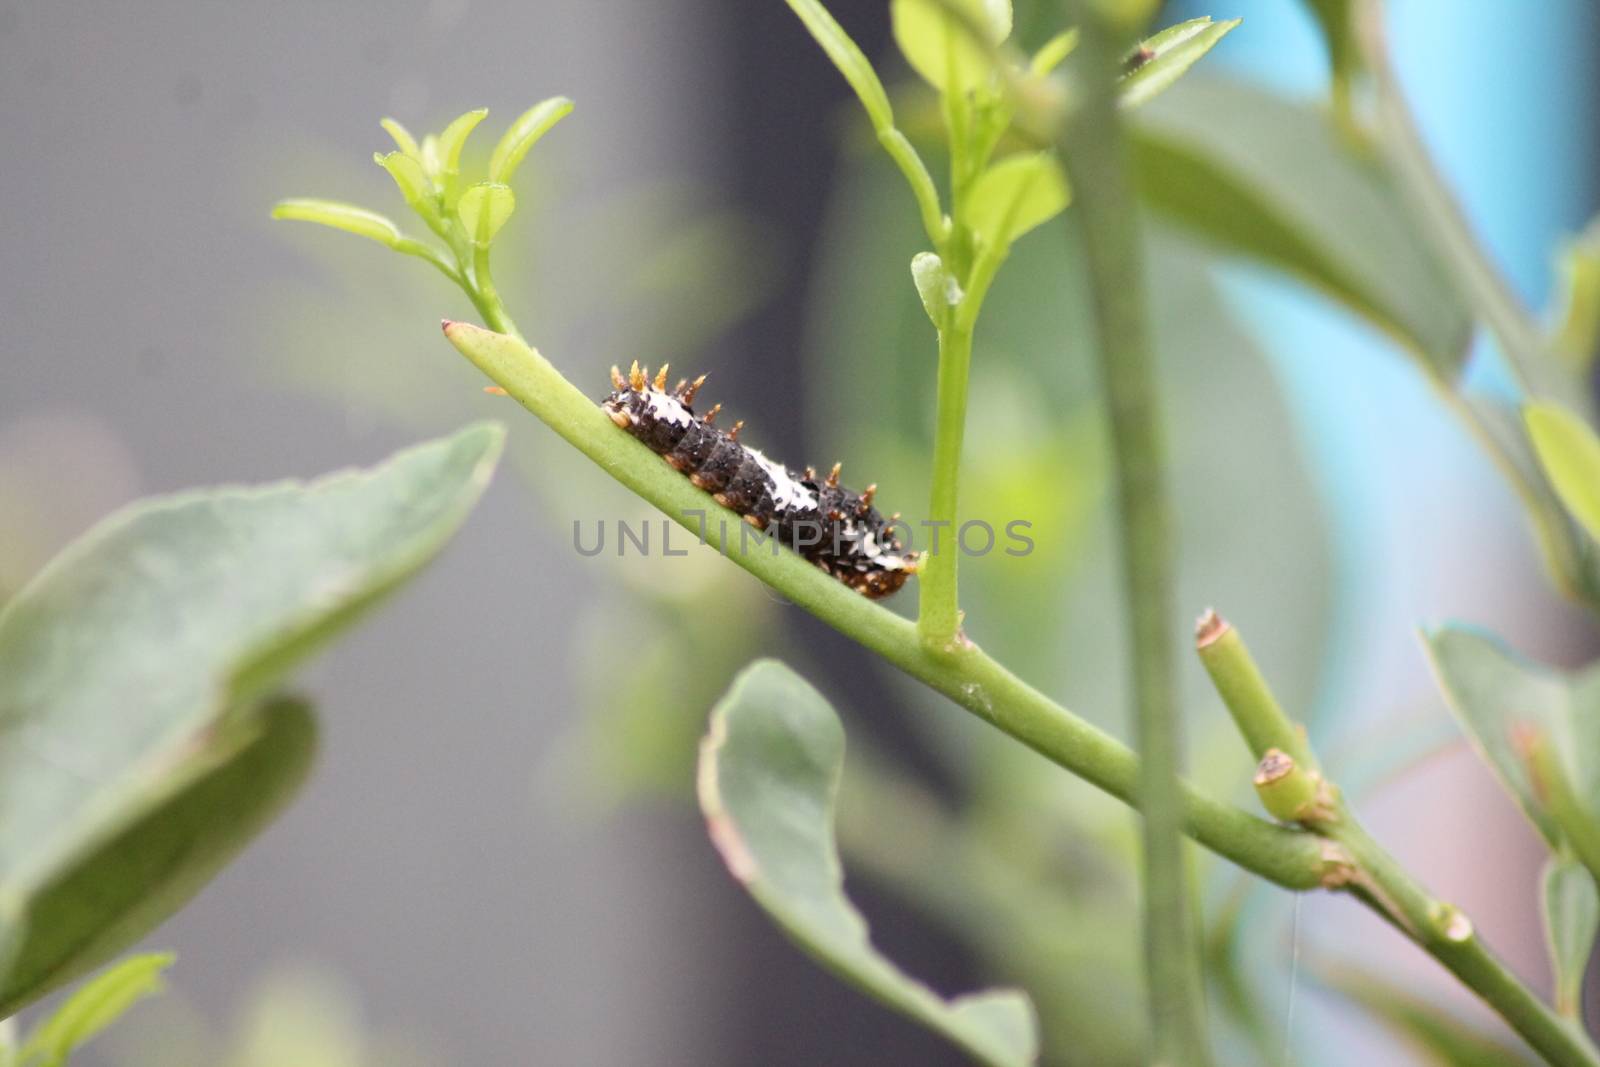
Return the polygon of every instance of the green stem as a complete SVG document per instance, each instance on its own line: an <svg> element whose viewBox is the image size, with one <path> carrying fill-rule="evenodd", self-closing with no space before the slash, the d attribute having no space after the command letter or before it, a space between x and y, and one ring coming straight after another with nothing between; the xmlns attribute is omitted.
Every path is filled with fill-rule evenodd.
<svg viewBox="0 0 1600 1067"><path fill-rule="evenodd" d="M856 593L793 553L768 542L770 550L740 551L741 519L720 507L637 440L615 427L595 403L521 340L463 323L447 323L444 331L456 348L510 395L618 481L800 607L1057 764L1129 804L1139 803L1139 760L1126 746L1036 691L972 645L951 654L930 649L919 637L917 625ZM1316 836L1278 826L1180 785L1182 827L1196 841L1242 867L1289 889L1305 890L1319 887L1327 871Z"/></svg>
<svg viewBox="0 0 1600 1067"><path fill-rule="evenodd" d="M960 614L957 590L959 473L963 444L972 343L971 327L960 322L961 307L949 312L945 328L940 330L936 420L929 519L931 536L920 574L918 631L931 650L954 650L960 647Z"/></svg>
<svg viewBox="0 0 1600 1067"><path fill-rule="evenodd" d="M1303 732L1291 721L1278 702L1240 635L1227 621L1213 611L1207 611L1196 628L1196 644L1198 655L1254 756L1259 760L1269 749L1276 748L1286 753L1302 767L1314 768L1316 764Z"/></svg>
<svg viewBox="0 0 1600 1067"><path fill-rule="evenodd" d="M1559 1015L1529 990L1481 940L1468 917L1458 909L1432 897L1345 811L1327 833L1349 855L1354 879L1348 887L1391 921L1393 925L1431 955L1476 994L1549 1063L1561 1067L1595 1067L1600 1064L1600 1053L1578 1024Z"/></svg>
<svg viewBox="0 0 1600 1067"><path fill-rule="evenodd" d="M490 267L490 251L487 245L475 246L472 275L473 283L469 295L487 323L498 332L516 337L520 339L521 335L502 303L492 278Z"/></svg>
<svg viewBox="0 0 1600 1067"><path fill-rule="evenodd" d="M1330 801L1331 815L1318 821L1314 829L1328 841L1330 867L1324 885L1353 892L1476 993L1550 1063L1574 1067L1597 1067L1600 1055L1579 1027L1562 1018L1521 983L1479 939L1469 920L1457 909L1433 898L1368 833L1345 802ZM1222 622L1222 632L1207 633L1203 620L1198 649L1217 689L1254 750L1260 746L1278 747L1314 767L1315 758L1299 729L1287 717L1238 635Z"/></svg>
<svg viewBox="0 0 1600 1067"><path fill-rule="evenodd" d="M1123 580L1128 608L1143 817L1145 947L1155 1061L1164 1064L1209 1064L1199 953L1181 841L1179 776L1181 753L1171 621L1174 616L1172 523L1165 479L1154 362L1146 320L1141 243L1124 138L1117 110L1117 57L1123 52L1099 9L1088 2L1071 5L1082 35L1079 50L1081 104L1068 133L1065 157L1078 207L1098 338L1097 353L1109 420L1121 539Z"/></svg>

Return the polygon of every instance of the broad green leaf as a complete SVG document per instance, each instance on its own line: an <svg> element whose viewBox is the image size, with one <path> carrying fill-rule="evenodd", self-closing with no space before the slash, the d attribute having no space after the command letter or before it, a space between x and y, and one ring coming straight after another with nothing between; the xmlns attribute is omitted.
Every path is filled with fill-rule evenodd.
<svg viewBox="0 0 1600 1067"><path fill-rule="evenodd" d="M1133 150L1141 194L1156 212L1223 249L1286 270L1348 306L1426 360L1440 374L1453 379L1463 364L1473 324L1460 294L1431 252L1429 243L1386 172L1373 162L1353 157L1321 111L1284 100L1263 91L1198 76L1188 80L1182 92L1165 94L1141 109L1133 126Z"/></svg>
<svg viewBox="0 0 1600 1067"><path fill-rule="evenodd" d="M1141 42L1139 55L1143 57L1138 66L1123 77L1120 85L1119 100L1123 107L1136 107L1154 98L1176 82L1229 32L1240 24L1240 18L1215 23L1210 17L1200 17L1174 25Z"/></svg>
<svg viewBox="0 0 1600 1067"><path fill-rule="evenodd" d="M375 240L394 249L403 239L397 224L384 216L346 203L310 198L294 198L281 201L273 207L271 218L312 222Z"/></svg>
<svg viewBox="0 0 1600 1067"><path fill-rule="evenodd" d="M315 751L316 728L308 705L290 699L275 699L236 713L240 730L257 733L237 754L217 753L219 766L141 816L136 824L95 848L90 856L30 895L29 922L16 964L0 985L0 1013L16 1010L127 949L182 907L263 829L297 791L309 771Z"/></svg>
<svg viewBox="0 0 1600 1067"><path fill-rule="evenodd" d="M1577 1017L1584 975L1600 926L1600 898L1597 894L1594 876L1580 863L1570 858L1552 855L1547 861L1542 875L1542 914L1555 982L1555 999L1558 1010L1571 1017Z"/></svg>
<svg viewBox="0 0 1600 1067"><path fill-rule="evenodd" d="M1592 538L1600 542L1600 439L1581 419L1555 404L1536 402L1524 407L1524 420L1542 469L1566 508Z"/></svg>
<svg viewBox="0 0 1600 1067"><path fill-rule="evenodd" d="M425 171L422 162L397 150L388 154L374 153L374 161L388 172L396 184L407 204L416 210L426 213L425 209L432 195L432 184Z"/></svg>
<svg viewBox="0 0 1600 1067"><path fill-rule="evenodd" d="M0 1015L7 1014L135 941L197 890L291 792L310 758L312 729L304 706L264 699L293 665L323 645L437 553L482 491L502 444L500 429L482 425L401 453L370 471L339 473L314 482L192 492L138 503L98 525L54 560L0 612L0 900L22 910L28 934L0 988Z"/></svg>
<svg viewBox="0 0 1600 1067"><path fill-rule="evenodd" d="M1476 745L1554 851L1568 849L1600 878L1600 662L1570 674L1516 657L1494 640L1470 630L1448 627L1425 634L1436 675L1447 699Z"/></svg>
<svg viewBox="0 0 1600 1067"><path fill-rule="evenodd" d="M481 182L473 185L463 192L457 206L457 212L468 235L479 248L486 248L515 210L515 196L510 186L492 182Z"/></svg>
<svg viewBox="0 0 1600 1067"><path fill-rule="evenodd" d="M1066 178L1059 162L1050 152L1009 156L990 166L978 179L969 195L968 222L988 246L1007 247L1024 234L1063 211L1071 199Z"/></svg>
<svg viewBox="0 0 1600 1067"><path fill-rule="evenodd" d="M860 49L818 0L787 0L788 4L848 83L861 101L875 130L880 132L893 128L893 116L889 98L873 68Z"/></svg>
<svg viewBox="0 0 1600 1067"><path fill-rule="evenodd" d="M81 986L47 1019L33 1030L22 1050L24 1067L62 1067L72 1052L90 1041L134 1006L138 1001L161 992L164 988L163 973L174 961L171 953L136 955L117 963Z"/></svg>
<svg viewBox="0 0 1600 1067"><path fill-rule="evenodd" d="M1560 297L1552 323L1551 348L1580 375L1587 373L1600 353L1600 217L1586 228L1584 233L1564 250L1560 261L1561 279Z"/></svg>
<svg viewBox="0 0 1600 1067"><path fill-rule="evenodd" d="M454 174L458 172L462 150L469 136L488 114L488 108L479 108L465 113L451 122L439 136L438 147L441 168L445 174Z"/></svg>
<svg viewBox="0 0 1600 1067"><path fill-rule="evenodd" d="M1421 1062L1434 1067L1535 1067L1537 1062L1518 1048L1508 1045L1481 1031L1437 1005L1421 999L1404 987L1373 974L1341 968L1338 972L1318 974L1318 981L1366 1010L1425 1057Z"/></svg>
<svg viewBox="0 0 1600 1067"><path fill-rule="evenodd" d="M833 971L886 1004L948 1038L980 1062L996 1067L1024 1067L1037 1057L1036 1021L1027 996L1017 991L991 991L946 1001L899 969L870 945L866 922L844 894L833 823L844 752L844 733L836 714L821 695L784 665L767 659L744 669L712 712L710 732L702 744L699 772L699 797L711 837L733 875L793 940Z"/></svg>
<svg viewBox="0 0 1600 1067"><path fill-rule="evenodd" d="M1035 53L1030 62L1030 71L1038 76L1052 72L1077 46L1080 34L1076 27L1057 34L1048 41Z"/></svg>
<svg viewBox="0 0 1600 1067"><path fill-rule="evenodd" d="M1557 673L1515 656L1495 640L1476 631L1458 627L1443 627L1423 634L1437 682L1473 744L1542 835L1553 846L1560 842L1560 831L1540 801L1521 748L1523 732L1553 733L1565 717L1569 696L1567 680Z"/></svg>
<svg viewBox="0 0 1600 1067"><path fill-rule="evenodd" d="M1012 12L1010 0L891 0L892 31L900 50L913 70L937 90L966 93L987 84L993 74L994 62L990 49L981 45L974 35L981 33L991 47L1006 41L1012 30Z"/></svg>
<svg viewBox="0 0 1600 1067"><path fill-rule="evenodd" d="M573 110L574 102L564 97L553 97L539 103L521 115L504 133L492 152L488 172L489 181L497 183L508 183L515 171L534 144L558 122Z"/></svg>
<svg viewBox="0 0 1600 1067"><path fill-rule="evenodd" d="M400 151L420 163L422 159L421 151L416 140L402 124L393 118L385 118L380 121L380 125L391 137Z"/></svg>

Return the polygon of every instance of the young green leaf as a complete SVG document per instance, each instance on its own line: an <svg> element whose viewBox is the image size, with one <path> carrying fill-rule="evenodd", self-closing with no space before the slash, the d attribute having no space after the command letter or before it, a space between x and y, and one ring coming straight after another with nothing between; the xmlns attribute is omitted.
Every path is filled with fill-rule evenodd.
<svg viewBox="0 0 1600 1067"><path fill-rule="evenodd" d="M271 215L273 219L306 221L376 240L394 249L403 239L398 226L391 220L374 212L345 203L311 198L294 198L281 201L274 206Z"/></svg>
<svg viewBox="0 0 1600 1067"><path fill-rule="evenodd" d="M22 1061L28 1067L64 1067L71 1053L94 1038L141 1000L164 990L163 973L173 962L174 956L169 953L135 955L110 967L75 991L52 1015L33 1030L22 1050Z"/></svg>
<svg viewBox="0 0 1600 1067"><path fill-rule="evenodd" d="M1524 407L1524 420L1542 469L1565 507L1593 539L1600 541L1600 438L1579 418L1556 404L1537 402Z"/></svg>
<svg viewBox="0 0 1600 1067"><path fill-rule="evenodd" d="M873 949L864 919L844 894L833 821L844 752L844 732L835 713L820 694L785 666L769 659L747 667L713 710L709 734L702 743L697 790L710 835L731 872L791 938L835 972L884 1003L946 1037L988 1067L1025 1067L1037 1056L1036 1022L1029 999L1019 991L991 991L945 1001Z"/></svg>
<svg viewBox="0 0 1600 1067"><path fill-rule="evenodd" d="M457 212L467 233L477 247L486 249L515 210L515 195L509 186L493 182L480 182L468 188L461 196L457 206Z"/></svg>
<svg viewBox="0 0 1600 1067"><path fill-rule="evenodd" d="M323 645L432 558L481 495L504 436L496 426L475 426L448 438L405 451L370 471L338 474L314 483L200 491L142 502L103 522L62 553L0 611L0 718L29 745L0 746L0 884L25 910L26 938L0 984L0 1017L13 1011L134 942L188 899L290 794L307 766L313 734L305 707L266 699L293 665Z"/></svg>
<svg viewBox="0 0 1600 1067"><path fill-rule="evenodd" d="M1551 331L1551 348L1580 375L1586 374L1600 353L1600 219L1595 219L1586 229L1584 233L1564 250L1561 259L1561 291Z"/></svg>
<svg viewBox="0 0 1600 1067"><path fill-rule="evenodd" d="M987 84L995 71L990 49L1008 39L1012 28L1012 8L1010 0L891 0L892 31L900 50L913 70L936 89L953 93L968 93ZM974 36L981 33L990 48L986 48Z"/></svg>
<svg viewBox="0 0 1600 1067"><path fill-rule="evenodd" d="M1078 43L1080 34L1076 27L1057 34L1044 44L1032 58L1030 62L1030 71L1038 76L1050 73L1074 50Z"/></svg>
<svg viewBox="0 0 1600 1067"><path fill-rule="evenodd" d="M1578 1016L1584 974L1600 927L1600 901L1594 877L1580 862L1562 855L1552 855L1546 862L1542 877L1542 914L1555 982L1555 1000L1558 1011L1574 1019Z"/></svg>
<svg viewBox="0 0 1600 1067"><path fill-rule="evenodd" d="M448 173L458 172L460 157L464 146L469 136L488 114L488 108L479 108L467 112L453 120L439 136L438 149L443 170Z"/></svg>
<svg viewBox="0 0 1600 1067"><path fill-rule="evenodd" d="M416 140L403 125L393 118L385 118L380 121L380 125L391 137L400 151L420 163L422 158L420 149Z"/></svg>
<svg viewBox="0 0 1600 1067"><path fill-rule="evenodd" d="M1418 354L1440 375L1453 380L1464 361L1473 323L1462 297L1385 170L1349 152L1323 113L1261 91L1208 78L1193 78L1181 92L1165 94L1140 110L1130 132L1140 192L1155 212L1225 249L1288 271L1339 300Z"/></svg>
<svg viewBox="0 0 1600 1067"><path fill-rule="evenodd" d="M1210 17L1200 17L1169 27L1140 43L1138 55L1140 59L1138 65L1121 79L1119 98L1123 107L1136 107L1154 98L1172 85L1209 51L1229 32L1240 24L1240 18L1214 23Z"/></svg>
<svg viewBox="0 0 1600 1067"><path fill-rule="evenodd" d="M894 127L892 109L888 96L873 68L860 49L818 0L787 0L788 5L801 21L859 98L875 130L881 133Z"/></svg>
<svg viewBox="0 0 1600 1067"><path fill-rule="evenodd" d="M407 204L419 213L426 214L432 210L430 204L433 193L432 184L422 164L417 159L398 151L386 154L374 153L374 161L388 172L395 182Z"/></svg>
<svg viewBox="0 0 1600 1067"><path fill-rule="evenodd" d="M508 183L515 171L534 144L558 122L573 110L573 100L558 96L544 100L523 113L504 133L492 152L488 170L489 182Z"/></svg>
<svg viewBox="0 0 1600 1067"><path fill-rule="evenodd" d="M1020 237L1063 211L1069 202L1070 195L1065 175L1058 160L1050 152L1011 155L990 166L977 180L970 194L967 216L969 224L989 247L1007 248Z"/></svg>

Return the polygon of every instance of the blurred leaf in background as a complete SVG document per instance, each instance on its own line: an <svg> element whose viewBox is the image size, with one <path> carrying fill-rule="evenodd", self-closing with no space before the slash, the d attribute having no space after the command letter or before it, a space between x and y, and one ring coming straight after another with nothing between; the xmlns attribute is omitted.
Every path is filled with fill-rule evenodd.
<svg viewBox="0 0 1600 1067"><path fill-rule="evenodd" d="M263 826L299 785L310 759L315 731L308 708L275 692L288 672L430 560L460 525L483 490L500 452L502 431L481 425L399 454L370 471L339 473L315 482L193 492L141 502L111 517L64 551L0 611L0 837L0 904L10 914L9 931L23 931L0 984L0 1015L13 1012L131 944L188 900Z"/></svg>
<svg viewBox="0 0 1600 1067"><path fill-rule="evenodd" d="M365 1018L356 989L332 972L314 966L276 964L265 970L242 996L230 1021L206 1019L184 999L181 976L170 993L110 1033L105 1042L111 1054L106 1061L118 1067L433 1067L450 1061L435 1055L421 1036L389 1026L377 1026Z"/></svg>

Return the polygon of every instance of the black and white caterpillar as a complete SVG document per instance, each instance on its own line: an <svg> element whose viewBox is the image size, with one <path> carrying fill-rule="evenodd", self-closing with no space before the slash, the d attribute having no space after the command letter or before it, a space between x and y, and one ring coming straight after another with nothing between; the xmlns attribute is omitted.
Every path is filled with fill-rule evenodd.
<svg viewBox="0 0 1600 1067"><path fill-rule="evenodd" d="M614 423L645 444L720 503L866 597L877 599L894 593L917 569L917 553L904 551L893 529L900 516L883 517L872 505L876 485L859 494L839 484L839 464L822 480L810 466L800 475L738 441L742 420L725 431L713 425L721 404L697 418L691 405L706 377L680 382L668 392L666 365L653 378L635 363L626 377L614 366L610 374L614 390L600 405Z"/></svg>

